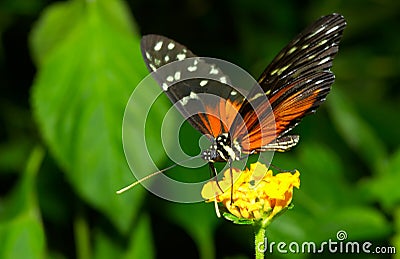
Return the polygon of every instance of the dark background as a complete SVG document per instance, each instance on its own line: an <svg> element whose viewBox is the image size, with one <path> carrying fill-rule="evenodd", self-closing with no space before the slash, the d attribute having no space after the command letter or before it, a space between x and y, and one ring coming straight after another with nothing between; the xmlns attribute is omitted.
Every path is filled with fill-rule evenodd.
<svg viewBox="0 0 400 259"><path fill-rule="evenodd" d="M275 155L274 164L284 168L297 168L301 174L302 186L294 195L294 208L271 225L269 239L276 241L311 241L320 242L336 238L336 231L345 229L350 240L369 241L375 245L400 247L399 183L400 179L399 119L400 87L400 45L399 22L400 4L396 1L248 1L244 0L224 1L190 1L127 1L120 7L132 16L131 33L137 43L141 35L152 33L165 35L186 45L196 54L223 59L239 65L257 78L279 50L304 28L319 17L334 12L341 13L348 22L333 69L337 79L328 98L315 115L307 117L293 132L301 135L300 144L292 152ZM222 219L216 219L212 204L178 204L165 201L140 189L125 194L126 204L136 207L118 222L120 207L114 209L116 215L111 216L113 208L93 200L91 195L115 195L104 191L96 182L105 175L96 175L97 166L103 167L104 160L93 157L93 176L87 177L79 171L80 179L76 178L79 162L68 163L64 154L75 154L74 161L80 161L78 149L68 149L54 142L49 127L40 107L46 103L46 91L38 75L47 69L46 42L59 32L55 45L68 40L61 38L89 12L90 1L78 1L77 8L59 24L50 24L56 28L33 36L33 31L39 27L37 22L52 5L66 2L42 1L2 0L0 4L0 30L1 34L0 57L0 231L0 258L24 258L25 252L33 258L114 258L118 257L197 258L253 258L252 229L248 226L236 226ZM197 143L192 143L193 130L186 125L181 133L182 145L197 150ZM65 111L48 108L61 118L80 93L69 95ZM137 64L140 77L146 75L137 48L132 50L136 56L132 63ZM132 180L126 167L125 174L112 189L116 190ZM75 137L67 128L57 135L74 143ZM125 86L127 90L120 102L123 106L135 84ZM161 155L157 159L160 168L169 165L165 156ZM119 124L114 143L122 150ZM105 11L107 4L103 4L99 16L106 12L108 21L118 21ZM356 256L325 253L329 257ZM195 170L208 177L208 169ZM188 169L180 168L175 171L186 175ZM372 254L368 258L380 258L384 255ZM292 255L273 254L272 258ZM108 150L108 146L99 144L100 149ZM115 113L117 123L123 116ZM83 54L77 51L69 54L78 56ZM114 52L118 54L119 45L115 45ZM126 161L116 161L125 167ZM111 30L116 23L103 30ZM301 255L312 258L318 255ZM80 109L86 109L83 101Z"/></svg>

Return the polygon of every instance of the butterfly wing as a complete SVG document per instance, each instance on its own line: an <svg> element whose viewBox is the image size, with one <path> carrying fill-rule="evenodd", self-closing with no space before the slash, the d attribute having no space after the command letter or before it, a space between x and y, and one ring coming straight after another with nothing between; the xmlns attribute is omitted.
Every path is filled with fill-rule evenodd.
<svg viewBox="0 0 400 259"><path fill-rule="evenodd" d="M229 77L224 74L215 64L211 64L205 59L198 57L182 44L163 36L157 35L147 35L142 38L141 45L142 54L147 67L162 89L174 105L192 126L203 134L215 137L224 132L227 132L238 111L239 100L244 100L243 96L232 88L229 84Z"/></svg>
<svg viewBox="0 0 400 259"><path fill-rule="evenodd" d="M243 143L244 151L249 153L270 150L284 151L297 144L299 136L284 137L282 136L297 125L303 117L315 111L325 99L334 81L334 74L330 71L333 59L338 51L338 45L346 24L344 18L338 14L332 14L321 18L308 27L296 37L284 48L278 54L261 75L258 82L265 93L265 97L256 92L250 93L248 99L253 101L243 104L239 112L244 119L247 131L233 122L235 136L238 141ZM264 101L266 95L268 97L270 105Z"/></svg>

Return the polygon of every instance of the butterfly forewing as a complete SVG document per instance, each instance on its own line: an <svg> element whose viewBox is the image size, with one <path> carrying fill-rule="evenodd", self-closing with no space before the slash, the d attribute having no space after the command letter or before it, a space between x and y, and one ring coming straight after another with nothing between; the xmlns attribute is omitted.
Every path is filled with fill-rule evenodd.
<svg viewBox="0 0 400 259"><path fill-rule="evenodd" d="M265 70L260 77L258 82L268 95L272 95L280 88L301 76L305 76L320 71L329 71L332 65L332 61L338 50L338 45L345 27L346 23L343 17L338 14L332 14L321 18L308 27L290 42L286 47L282 49Z"/></svg>
<svg viewBox="0 0 400 259"><path fill-rule="evenodd" d="M183 45L176 42L166 37L159 35L150 34L142 37L141 42L141 47L142 55L145 61L146 65L149 70L154 72L159 68L174 61L177 61L193 57L197 57Z"/></svg>
<svg viewBox="0 0 400 259"><path fill-rule="evenodd" d="M249 143L250 149L244 152L256 152L270 150L286 151L298 142L298 136L292 136L290 141L280 138L298 124L304 116L316 110L325 99L334 81L334 76L330 69L332 65L332 61L338 50L338 45L346 23L343 17L337 14L333 14L321 18L307 28L290 42L286 47L282 49L262 74L258 81L269 100L272 110L263 107L262 103L252 109L246 99L239 112L242 116L252 118L258 114L258 120L245 120L248 134L241 128L236 134L242 143ZM262 97L257 93L250 92L248 99L256 99ZM271 133L272 123L274 123L275 136Z"/></svg>
<svg viewBox="0 0 400 259"><path fill-rule="evenodd" d="M141 45L142 55L149 70L153 72L153 76L174 105L189 122L194 127L202 133L215 137L220 134L227 131L237 112L235 109L231 109L233 103L237 104L239 99L243 101L244 97L229 85L230 81L229 77L223 73L219 67L194 54L183 45L163 36L157 35L147 35L142 38ZM220 114L223 117L229 117L225 121L220 119ZM236 111L228 112L232 110Z"/></svg>

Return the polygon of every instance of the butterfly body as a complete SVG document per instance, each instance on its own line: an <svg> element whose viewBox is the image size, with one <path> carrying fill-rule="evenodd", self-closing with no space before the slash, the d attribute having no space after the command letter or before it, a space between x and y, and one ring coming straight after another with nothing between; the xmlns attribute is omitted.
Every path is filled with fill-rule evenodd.
<svg viewBox="0 0 400 259"><path fill-rule="evenodd" d="M212 143L209 148L202 152L202 158L208 162L225 162L239 160L241 159L241 147L237 141L232 142L229 133L222 133L214 139Z"/></svg>
<svg viewBox="0 0 400 259"><path fill-rule="evenodd" d="M314 112L325 99L334 81L334 76L330 69L332 65L332 61L338 50L338 45L346 23L343 17L337 13L320 18L296 37L279 53L258 79L258 86L251 89L247 92L239 90L230 84L230 78L216 65L200 58L195 55L186 47L171 39L158 35L147 35L142 38L141 44L142 54L149 71L153 72L153 76L174 105L193 127L208 137L211 143L210 147L202 152L201 156L213 167L214 162L232 162L241 159L245 156L266 151L287 151L298 143L299 135L285 135L297 125L304 116Z"/></svg>

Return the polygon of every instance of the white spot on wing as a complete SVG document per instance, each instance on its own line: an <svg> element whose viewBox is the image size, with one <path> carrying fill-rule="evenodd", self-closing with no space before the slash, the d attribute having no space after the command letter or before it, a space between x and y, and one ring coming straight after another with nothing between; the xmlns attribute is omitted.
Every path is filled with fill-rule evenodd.
<svg viewBox="0 0 400 259"><path fill-rule="evenodd" d="M233 90L232 90L230 94L234 96L235 94L236 96L237 92Z"/></svg>
<svg viewBox="0 0 400 259"><path fill-rule="evenodd" d="M329 34L338 29L340 27L337 25L331 28L332 29L327 30L325 34Z"/></svg>
<svg viewBox="0 0 400 259"><path fill-rule="evenodd" d="M151 61L151 57L150 53L146 51L145 54L147 59Z"/></svg>
<svg viewBox="0 0 400 259"><path fill-rule="evenodd" d="M162 89L165 91L169 90L168 89L168 84L167 83L163 83L162 85Z"/></svg>
<svg viewBox="0 0 400 259"><path fill-rule="evenodd" d="M294 46L286 53L289 54L290 54L294 52L297 48L298 47Z"/></svg>
<svg viewBox="0 0 400 259"><path fill-rule="evenodd" d="M271 75L273 75L279 71L279 69L277 69L273 70L270 74Z"/></svg>
<svg viewBox="0 0 400 259"><path fill-rule="evenodd" d="M169 82L173 82L174 80L175 79L171 76L169 76L165 79Z"/></svg>
<svg viewBox="0 0 400 259"><path fill-rule="evenodd" d="M218 69L216 69L214 65L211 65L211 69L209 73L211 74L215 74L215 75L219 73Z"/></svg>
<svg viewBox="0 0 400 259"><path fill-rule="evenodd" d="M307 45L303 45L301 49L303 50L309 47L309 44L305 44Z"/></svg>
<svg viewBox="0 0 400 259"><path fill-rule="evenodd" d="M162 48L163 42L164 41L159 41L159 43L158 41L154 47L154 50L157 51L158 51Z"/></svg>
<svg viewBox="0 0 400 259"><path fill-rule="evenodd" d="M190 92L190 99L199 99L199 97L196 93L192 92Z"/></svg>
<svg viewBox="0 0 400 259"><path fill-rule="evenodd" d="M202 86L202 87L206 85L208 82L208 80L203 80L200 82L200 86Z"/></svg>
<svg viewBox="0 0 400 259"><path fill-rule="evenodd" d="M186 54L182 53L177 55L177 59L180 61L186 58Z"/></svg>
<svg viewBox="0 0 400 259"><path fill-rule="evenodd" d="M187 104L189 100L194 99L199 99L199 97L196 93L192 92L191 91L189 96L187 96L183 97L180 101L180 102L183 106Z"/></svg>
<svg viewBox="0 0 400 259"><path fill-rule="evenodd" d="M309 60L313 59L316 55L312 55L307 58Z"/></svg>
<svg viewBox="0 0 400 259"><path fill-rule="evenodd" d="M165 62L168 62L170 59L168 55L167 54L164 58Z"/></svg>
<svg viewBox="0 0 400 259"><path fill-rule="evenodd" d="M150 63L149 66L153 71L157 71L155 70L157 69L155 65Z"/></svg>
<svg viewBox="0 0 400 259"><path fill-rule="evenodd" d="M324 29L325 29L326 26L321 26L321 27L317 29L317 30L313 32L309 35L305 38L308 39L309 39L313 37L319 33Z"/></svg>
<svg viewBox="0 0 400 259"><path fill-rule="evenodd" d="M317 46L320 46L326 43L328 41L325 39L323 40L317 44L319 45Z"/></svg>
<svg viewBox="0 0 400 259"><path fill-rule="evenodd" d="M330 60L330 59L329 55L328 57L326 57L322 60L320 61L318 65L320 65Z"/></svg>
<svg viewBox="0 0 400 259"><path fill-rule="evenodd" d="M197 70L197 66L195 65L194 66L190 66L186 69L190 72L193 72Z"/></svg>
<svg viewBox="0 0 400 259"><path fill-rule="evenodd" d="M220 82L226 84L227 82L227 80L225 76L221 77L220 78Z"/></svg>
<svg viewBox="0 0 400 259"><path fill-rule="evenodd" d="M174 76L175 80L180 80L181 76L181 72L179 71L177 71Z"/></svg>
<svg viewBox="0 0 400 259"><path fill-rule="evenodd" d="M280 75L288 68L291 66L291 63L282 68L277 71L277 74Z"/></svg>
<svg viewBox="0 0 400 259"><path fill-rule="evenodd" d="M253 101L260 97L265 97L265 94L261 93L257 93L257 94L253 96L253 97L249 99L249 101Z"/></svg>
<svg viewBox="0 0 400 259"><path fill-rule="evenodd" d="M170 51L171 50L175 47L175 44L172 42L170 42L167 47Z"/></svg>

